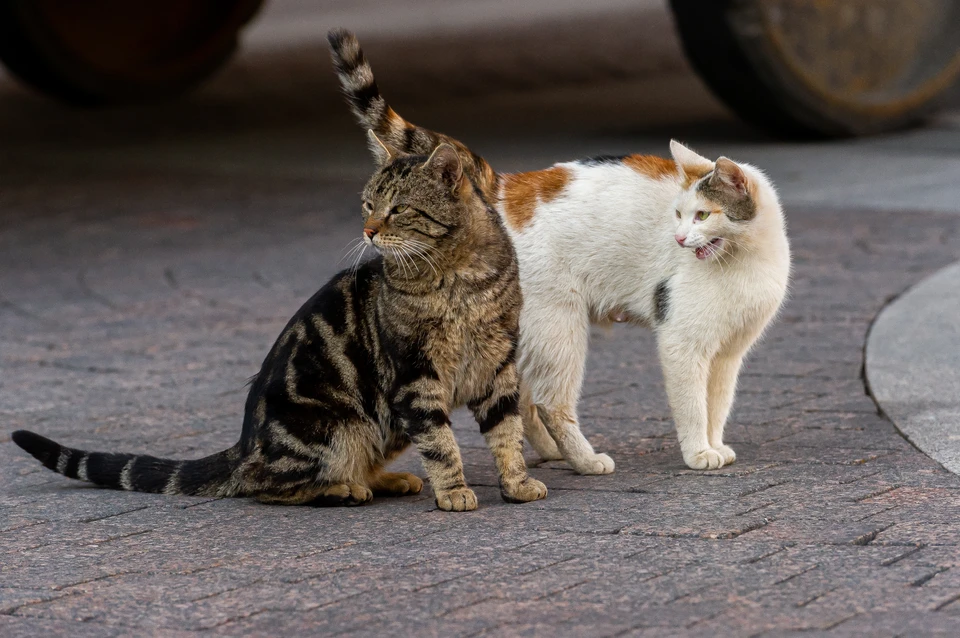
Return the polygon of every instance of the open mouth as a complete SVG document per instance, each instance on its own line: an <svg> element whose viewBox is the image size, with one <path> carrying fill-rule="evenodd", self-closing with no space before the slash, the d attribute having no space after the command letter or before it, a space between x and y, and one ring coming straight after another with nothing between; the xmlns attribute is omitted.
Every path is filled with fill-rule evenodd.
<svg viewBox="0 0 960 638"><path fill-rule="evenodd" d="M696 257L701 260L708 258L719 250L723 242L723 239L718 237L706 244L695 249Z"/></svg>

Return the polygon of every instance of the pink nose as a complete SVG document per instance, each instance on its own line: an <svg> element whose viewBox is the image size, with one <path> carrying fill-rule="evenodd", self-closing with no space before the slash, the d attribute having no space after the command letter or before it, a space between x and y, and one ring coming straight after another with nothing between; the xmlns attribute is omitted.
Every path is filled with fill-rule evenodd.
<svg viewBox="0 0 960 638"><path fill-rule="evenodd" d="M368 239L372 239L377 233L377 229L368 227L365 227L363 232Z"/></svg>
<svg viewBox="0 0 960 638"><path fill-rule="evenodd" d="M675 239L680 246L684 246L685 240L686 240L686 236L676 235L675 234Z"/></svg>

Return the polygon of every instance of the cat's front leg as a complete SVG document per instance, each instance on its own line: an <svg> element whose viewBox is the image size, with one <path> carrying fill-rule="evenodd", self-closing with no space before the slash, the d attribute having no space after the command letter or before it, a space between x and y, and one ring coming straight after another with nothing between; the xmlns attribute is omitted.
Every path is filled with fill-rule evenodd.
<svg viewBox="0 0 960 638"><path fill-rule="evenodd" d="M477 500L473 491L466 485L460 453L448 419L441 420L428 417L417 425L411 422L409 429L410 435L420 454L422 462L433 489L437 506L443 511L469 511L477 509Z"/></svg>
<svg viewBox="0 0 960 638"><path fill-rule="evenodd" d="M724 466L723 454L711 447L708 435L708 413L707 406L710 359L691 344L685 343L683 335L660 334L659 339L659 351L668 398L673 415L684 462L692 469L715 469Z"/></svg>
<svg viewBox="0 0 960 638"><path fill-rule="evenodd" d="M486 395L468 404L495 459L498 471L502 498L506 501L516 503L538 500L547 497L547 488L541 482L529 477L522 452L523 438L523 423L520 416L519 406L520 394L516 367L513 362L502 366Z"/></svg>
<svg viewBox="0 0 960 638"><path fill-rule="evenodd" d="M460 452L452 431L447 404L438 398L445 395L438 381L422 378L401 389L393 403L395 415L419 452L424 467L434 491L437 507L445 511L468 511L477 509L477 500L473 491L466 485Z"/></svg>
<svg viewBox="0 0 960 638"><path fill-rule="evenodd" d="M737 381L743 358L743 353L739 351L733 354L725 353L715 357L711 365L708 390L708 440L711 447L716 450L724 457L724 466L735 462L736 455L733 449L723 443L723 433L735 396Z"/></svg>

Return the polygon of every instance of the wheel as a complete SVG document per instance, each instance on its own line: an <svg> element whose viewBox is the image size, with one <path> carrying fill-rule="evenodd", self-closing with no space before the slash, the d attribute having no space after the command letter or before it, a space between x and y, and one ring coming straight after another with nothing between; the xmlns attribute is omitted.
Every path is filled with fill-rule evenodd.
<svg viewBox="0 0 960 638"><path fill-rule="evenodd" d="M864 135L900 128L916 122L936 107L938 98L950 88L960 74L960 0L671 0L677 27L691 63L716 95L744 120L778 134L803 137Z"/></svg>
<svg viewBox="0 0 960 638"><path fill-rule="evenodd" d="M72 104L93 105L155 100L178 95L192 88L222 66L236 49L238 32L255 13L263 0L223 0L219 1L167 0L163 2L139 2L127 0L86 0L82 2L64 2L60 0L0 0L0 58L13 74L27 84L50 96Z"/></svg>

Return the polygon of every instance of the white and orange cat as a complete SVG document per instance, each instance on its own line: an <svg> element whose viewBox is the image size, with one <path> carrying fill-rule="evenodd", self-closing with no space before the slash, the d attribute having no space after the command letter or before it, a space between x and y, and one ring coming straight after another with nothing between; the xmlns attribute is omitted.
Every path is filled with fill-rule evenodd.
<svg viewBox="0 0 960 638"><path fill-rule="evenodd" d="M375 132L385 144L401 152L427 153L444 141L457 147L479 189L495 203L517 248L524 302L520 320L519 367L522 377L525 436L543 459L564 459L580 474L602 474L614 471L614 462L608 455L596 452L581 432L576 408L581 393L591 321L626 321L651 327L657 335L659 354L683 459L692 469L714 469L736 461L735 451L723 443L724 427L732 406L742 360L777 313L786 295L790 271L790 252L783 213L774 186L758 168L724 158L712 162L673 140L670 145L673 160L638 155L596 157L527 173L499 174L460 142L406 122L382 98L355 36L345 31L330 32L334 62L347 97L361 124Z"/></svg>

